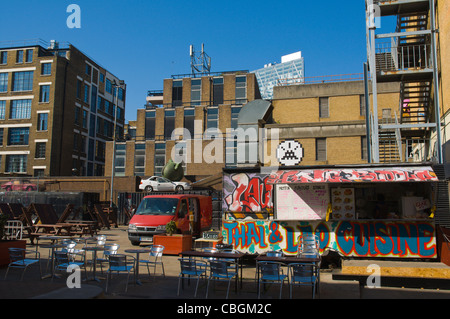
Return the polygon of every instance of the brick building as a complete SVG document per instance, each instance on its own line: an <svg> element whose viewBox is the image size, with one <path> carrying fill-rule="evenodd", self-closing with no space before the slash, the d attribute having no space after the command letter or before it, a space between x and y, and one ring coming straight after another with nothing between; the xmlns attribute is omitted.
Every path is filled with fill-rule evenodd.
<svg viewBox="0 0 450 319"><path fill-rule="evenodd" d="M53 42L33 41L33 43L16 43L0 46L0 174L11 176L100 176L104 175L105 157L105 144L113 137L115 94L116 87L112 84L120 82L118 78L72 45ZM123 133L125 106L125 87L118 87L117 130L119 134Z"/></svg>

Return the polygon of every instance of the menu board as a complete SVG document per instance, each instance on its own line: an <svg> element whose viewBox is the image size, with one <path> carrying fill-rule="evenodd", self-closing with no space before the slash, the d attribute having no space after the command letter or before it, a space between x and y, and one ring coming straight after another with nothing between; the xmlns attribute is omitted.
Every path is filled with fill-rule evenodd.
<svg viewBox="0 0 450 319"><path fill-rule="evenodd" d="M331 188L332 208L332 219L355 219L355 193L354 188Z"/></svg>
<svg viewBox="0 0 450 319"><path fill-rule="evenodd" d="M286 184L277 184L275 190L275 215L277 220L321 220L326 218L326 214L329 201L329 189L327 185Z"/></svg>

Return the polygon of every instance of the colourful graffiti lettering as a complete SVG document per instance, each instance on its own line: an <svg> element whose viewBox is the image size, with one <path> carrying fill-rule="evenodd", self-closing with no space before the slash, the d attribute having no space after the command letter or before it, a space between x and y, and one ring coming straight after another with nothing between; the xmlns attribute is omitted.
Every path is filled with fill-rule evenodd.
<svg viewBox="0 0 450 319"><path fill-rule="evenodd" d="M272 209L272 192L273 186L267 183L268 176L263 177L256 174L251 174L242 173L229 176L225 179L224 196L224 211L241 212L265 212Z"/></svg>
<svg viewBox="0 0 450 319"><path fill-rule="evenodd" d="M256 221L223 221L223 237L238 250L257 252L262 252L276 245L282 249L285 254L296 254L298 246L298 237L309 232L319 235L320 251L322 252L329 248L336 250L345 256L360 257L403 257L426 258L436 258L437 252L435 234L435 228L432 223L422 222L418 223L414 222L354 221L342 221L337 223L317 222L287 222L280 223L273 221L259 221L257 225Z"/></svg>

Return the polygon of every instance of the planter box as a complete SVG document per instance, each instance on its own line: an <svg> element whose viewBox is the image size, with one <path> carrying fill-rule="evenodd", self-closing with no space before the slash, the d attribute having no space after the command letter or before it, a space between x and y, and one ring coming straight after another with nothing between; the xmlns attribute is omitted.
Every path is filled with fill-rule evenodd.
<svg viewBox="0 0 450 319"><path fill-rule="evenodd" d="M0 241L0 267L4 267L8 265L10 260L9 257L9 253L8 248L19 248L26 249L26 240L7 240L3 241Z"/></svg>
<svg viewBox="0 0 450 319"><path fill-rule="evenodd" d="M153 245L162 245L165 247L164 254L171 255L177 255L183 251L191 250L192 246L192 235L183 235L175 234L171 236L163 235L153 235Z"/></svg>

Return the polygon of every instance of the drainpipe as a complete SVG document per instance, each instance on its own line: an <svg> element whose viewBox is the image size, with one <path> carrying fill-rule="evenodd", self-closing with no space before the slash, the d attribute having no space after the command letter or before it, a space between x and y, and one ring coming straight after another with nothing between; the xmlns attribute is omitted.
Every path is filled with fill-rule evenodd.
<svg viewBox="0 0 450 319"><path fill-rule="evenodd" d="M369 96L368 69L368 64L364 62L364 76L365 98L365 107L366 129L366 135L367 151L367 155L368 163L372 163L371 139L370 128L370 103Z"/></svg>

